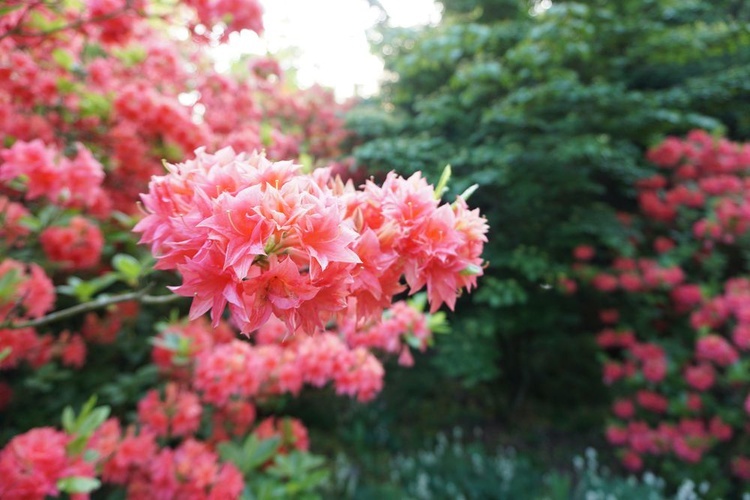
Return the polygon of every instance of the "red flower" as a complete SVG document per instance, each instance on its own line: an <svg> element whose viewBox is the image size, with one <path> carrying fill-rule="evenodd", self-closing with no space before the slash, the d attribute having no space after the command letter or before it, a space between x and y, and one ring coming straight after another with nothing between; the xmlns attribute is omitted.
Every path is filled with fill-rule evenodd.
<svg viewBox="0 0 750 500"><path fill-rule="evenodd" d="M574 248L573 253L575 259L582 261L587 261L592 259L595 255L595 251L593 247L589 245L580 245Z"/></svg>
<svg viewBox="0 0 750 500"><path fill-rule="evenodd" d="M70 225L66 227L53 227L43 230L40 236L42 247L48 259L61 265L66 269L83 269L93 267L99 263L104 242L103 236L98 226L85 218L75 215L70 221Z"/></svg>
<svg viewBox="0 0 750 500"><path fill-rule="evenodd" d="M711 388L715 382L715 371L711 364L703 363L696 366L686 368L685 373L685 378L688 384L693 388L699 391L705 391Z"/></svg>

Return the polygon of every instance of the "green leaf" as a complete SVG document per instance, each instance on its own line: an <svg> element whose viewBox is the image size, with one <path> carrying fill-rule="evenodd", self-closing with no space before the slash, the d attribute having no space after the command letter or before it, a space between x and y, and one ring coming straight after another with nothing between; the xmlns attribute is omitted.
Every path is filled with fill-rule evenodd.
<svg viewBox="0 0 750 500"><path fill-rule="evenodd" d="M0 362L1 362L11 354L12 350L12 348L10 347L6 347L1 351L0 352Z"/></svg>
<svg viewBox="0 0 750 500"><path fill-rule="evenodd" d="M125 67L132 67L144 61L147 56L147 52L144 47L137 45L133 45L122 49L117 49L113 51L113 55L121 61L122 61Z"/></svg>
<svg viewBox="0 0 750 500"><path fill-rule="evenodd" d="M111 102L106 96L91 92L85 92L80 97L80 109L82 117L89 117L96 116L101 118L105 118L108 116L111 109Z"/></svg>
<svg viewBox="0 0 750 500"><path fill-rule="evenodd" d="M101 482L95 478L77 476L74 476L61 479L56 483L59 490L69 494L82 493L89 493L97 489L101 486Z"/></svg>
<svg viewBox="0 0 750 500"><path fill-rule="evenodd" d="M58 47L53 50L51 54L52 59L61 67L67 70L71 70L75 64L75 59L73 55L65 49Z"/></svg>
<svg viewBox="0 0 750 500"><path fill-rule="evenodd" d="M451 329L448 323L446 313L442 311L437 312L427 316L427 326L430 331L435 334L443 334L450 333Z"/></svg>
<svg viewBox="0 0 750 500"><path fill-rule="evenodd" d="M278 437L273 437L269 439L258 440L254 435L251 435L252 440L254 441L250 447L246 444L243 448L248 457L248 462L251 468L254 469L266 463L277 451L281 443L281 439Z"/></svg>
<svg viewBox="0 0 750 500"><path fill-rule="evenodd" d="M461 275L466 276L472 276L481 275L483 271L481 267L473 264L470 264L460 272Z"/></svg>
<svg viewBox="0 0 750 500"><path fill-rule="evenodd" d="M427 304L427 294L423 292L416 294L407 301L408 305L412 308L420 312L423 312Z"/></svg>
<svg viewBox="0 0 750 500"><path fill-rule="evenodd" d="M20 8L24 5L20 3L17 4L4 6L0 7L0 16L3 16Z"/></svg>
<svg viewBox="0 0 750 500"><path fill-rule="evenodd" d="M474 192L479 188L479 184L473 184L471 185L458 196L461 198L465 201L469 199Z"/></svg>
<svg viewBox="0 0 750 500"><path fill-rule="evenodd" d="M77 426L76 433L82 436L90 437L93 433L108 417L110 413L110 408L107 406L103 406L95 409L89 414L84 417L83 414L79 418L79 422Z"/></svg>
<svg viewBox="0 0 750 500"><path fill-rule="evenodd" d="M63 411L62 416L62 426L66 433L71 434L75 433L75 427L76 425L75 420L75 415L73 410L71 406L66 406Z"/></svg>
<svg viewBox="0 0 750 500"><path fill-rule="evenodd" d="M142 271L142 265L137 259L130 255L124 254L117 254L113 257L112 262L113 268L118 272L123 280L124 281L132 286L137 285L138 279Z"/></svg>
<svg viewBox="0 0 750 500"><path fill-rule="evenodd" d="M440 200L447 189L448 189L447 185L451 177L452 172L450 164L447 164L444 168L438 183L435 189L435 199Z"/></svg>
<svg viewBox="0 0 750 500"><path fill-rule="evenodd" d="M0 303L7 302L12 296L15 293L17 284L21 281L17 271L12 268L0 277Z"/></svg>
<svg viewBox="0 0 750 500"><path fill-rule="evenodd" d="M249 435L241 446L233 443L223 443L219 444L218 449L220 455L223 460L231 462L246 476L260 466L266 463L277 452L282 440L278 437L262 440L258 439L255 434Z"/></svg>
<svg viewBox="0 0 750 500"><path fill-rule="evenodd" d="M114 273L108 273L92 279L85 281L75 276L70 276L66 285L57 287L58 292L68 295L76 297L79 302L87 302L91 300L95 294L111 285L118 280L118 275Z"/></svg>

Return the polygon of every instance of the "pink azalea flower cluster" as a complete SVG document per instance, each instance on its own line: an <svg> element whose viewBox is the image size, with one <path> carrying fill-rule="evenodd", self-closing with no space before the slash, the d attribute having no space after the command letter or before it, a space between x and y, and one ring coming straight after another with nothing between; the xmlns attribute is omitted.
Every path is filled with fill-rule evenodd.
<svg viewBox="0 0 750 500"><path fill-rule="evenodd" d="M43 499L49 496L57 496L60 492L57 484L62 479L74 477L92 478L95 474L94 465L84 459L82 455L71 455L66 449L72 438L64 433L49 427L39 427L14 437L0 452L0 498L11 500L24 500Z"/></svg>
<svg viewBox="0 0 750 500"><path fill-rule="evenodd" d="M672 454L684 462L693 463L698 463L710 449L720 443L729 441L733 435L732 427L718 417L714 417L707 422L702 419L682 418L675 424L663 422L657 426L652 426L644 420L631 420L626 425L618 424L612 424L607 427L606 436L609 442L614 445L623 447L620 454L624 467L634 471L642 469L644 464L643 456L664 456Z"/></svg>
<svg viewBox="0 0 750 500"><path fill-rule="evenodd" d="M270 397L285 393L297 394L305 382L317 388L331 382L337 392L367 401L382 389L383 367L364 345L351 348L344 340L345 334L319 332L314 336L292 335L282 321L274 318L256 333L254 346L248 339L238 340L236 334L223 321L215 331L205 320L167 326L154 343L153 358L170 380L162 390L149 390L138 404L138 432L132 427L123 432L117 419L107 420L85 443L85 450L73 454L68 446L75 437L50 428L36 429L16 437L0 454L0 477L10 478L12 489L0 490L4 498L40 498L58 494L59 481L67 477L100 478L102 482L126 488L128 498L201 498L212 499L235 498L244 487L243 478L233 465L220 463L213 449L218 443L246 435L251 429L259 439L280 438L278 453L309 449L307 429L296 419L268 417L252 428L256 418L255 403L261 404ZM398 305L393 313L385 315L417 338L429 339L425 318L403 305ZM82 337L62 332L59 345L72 352L60 354L72 363L79 363L75 349L85 348ZM211 407L211 427L206 442L196 441L206 407ZM407 331L391 334L395 338L403 337ZM371 331L363 331L362 336L373 338ZM163 443L175 443L173 447L164 447ZM76 498L87 498L88 494L78 494ZM25 329L11 331L24 335ZM42 454L41 442L47 442Z"/></svg>
<svg viewBox="0 0 750 500"><path fill-rule="evenodd" d="M237 399L253 399L265 397L269 395L287 393L298 394L304 384L320 387L332 382L338 393L357 397L361 401L371 400L381 389L384 372L381 363L364 348L349 349L337 336L329 333L320 333L312 337L301 336L293 342L284 346L271 344L255 346L243 341L235 340L215 347L200 354L197 358L192 383L205 402L222 407Z"/></svg>
<svg viewBox="0 0 750 500"><path fill-rule="evenodd" d="M432 341L432 333L428 327L427 318L420 312L403 301L397 301L385 313L380 321L373 322L359 327L351 321L342 326L341 330L350 346L364 347L392 354L399 354L399 364L406 366L413 366L413 359L408 345L412 345L423 352Z"/></svg>
<svg viewBox="0 0 750 500"><path fill-rule="evenodd" d="M128 498L134 500L149 500L155 498L184 498L214 500L239 498L244 486L242 475L236 467L229 463L219 464L217 455L205 444L188 438L175 449L164 448L151 458L146 466L127 483Z"/></svg>
<svg viewBox="0 0 750 500"><path fill-rule="evenodd" d="M607 256L584 244L574 250L574 269L580 279L606 294L607 307L598 315L606 327L595 338L607 358L603 366L603 379L617 397L612 409L614 417L606 432L608 440L617 448L624 466L634 471L643 468L650 457L673 458L688 464L698 464L713 452L722 457L725 470L744 480L750 479L748 454L744 437L750 429L746 424L750 409L749 380L743 368L750 345L750 279L736 276L736 266L723 269L723 294L715 291L717 253L739 251L738 238L747 236L750 226L745 215L750 183L750 146L714 138L701 131L693 131L685 140L670 138L649 152L649 158L665 171L639 182L641 216L622 216L623 223L632 229L643 228L642 238L633 238L626 257L617 253L605 271L588 261L594 256L603 261ZM650 322L632 322L629 313L635 311L639 318L650 317ZM697 247L684 244L692 238L699 240Z"/></svg>
<svg viewBox="0 0 750 500"><path fill-rule="evenodd" d="M86 448L96 452L96 469L103 482L126 487L128 499L174 498L213 499L237 498L244 487L242 475L232 464L219 462L217 454L206 444L187 437L174 448L159 448L154 433L149 429L142 429L138 434L131 427L124 434L117 419L110 419L97 429L88 441Z"/></svg>
<svg viewBox="0 0 750 500"><path fill-rule="evenodd" d="M71 160L65 157L60 158L55 148L47 146L39 139L30 142L18 141L10 148L0 151L0 183L11 183L11 181L20 181L24 186L26 200L32 200L43 197L67 207L91 207L105 203L104 194L100 189L105 175L102 166L83 145L78 145L77 155Z"/></svg>
<svg viewBox="0 0 750 500"><path fill-rule="evenodd" d="M336 316L342 317L352 308L361 319L376 319L402 289L400 279L403 274L413 294L426 285L433 312L444 302L453 308L458 292L475 286L477 276L482 274L482 252L487 226L476 210L471 212L461 198L452 205L438 203L433 190L418 174L406 180L391 173L382 187L369 183L360 191L329 178L327 170L305 176L290 162L273 163L259 155L236 154L228 147L212 155L197 149L195 160L169 166L167 175L153 178L148 193L141 198L149 213L134 229L142 234L141 242L150 244L160 269L177 269L184 281L174 292L193 298L190 316L193 320L210 310L215 325L228 305L233 320L245 334L257 329L273 315L284 321L290 330L314 331Z"/></svg>
<svg viewBox="0 0 750 500"><path fill-rule="evenodd" d="M431 337L426 317L404 303L398 302L385 315L385 327L380 331L377 324L364 325L361 330L354 330L351 321L337 333L322 330L311 336L292 334L283 322L273 317L251 336L252 341L237 339L235 333L222 321L215 330L202 319L184 324L169 324L156 338L151 357L162 373L172 381L167 387L166 400L162 400L157 391L151 391L139 405L140 421L149 426L159 435L166 435L172 418L181 413L181 429L194 429L200 416L194 401L213 406L213 440L225 439L230 435L241 435L255 419L254 402L285 393L297 395L305 384L315 387L322 387L330 383L338 394L354 397L363 402L373 399L383 388L384 367L368 349L374 349L393 354L400 353L400 361L408 350L403 343L406 337L423 349ZM186 405L184 411L174 412L180 404Z"/></svg>
<svg viewBox="0 0 750 500"><path fill-rule="evenodd" d="M23 244L24 237L28 235L30 231L23 223L23 219L31 215L29 211L21 204L10 200L6 197L0 195L0 242L8 247L19 246Z"/></svg>
<svg viewBox="0 0 750 500"><path fill-rule="evenodd" d="M71 435L49 427L37 428L16 436L0 452L0 498L12 500L38 500L59 495L66 481L73 478L94 480L99 477L103 483L126 488L128 499L181 498L216 500L238 498L244 487L244 478L232 463L221 463L211 445L186 437L173 448L160 446L150 425L144 425L138 433L132 427L123 432L117 419L109 419L92 432L91 437ZM277 435L282 438L280 453L286 453L292 449L306 450L308 446L307 431L301 423L293 419L270 419L260 423L255 432L263 440ZM89 493L74 493L71 498L88 499Z"/></svg>
<svg viewBox="0 0 750 500"><path fill-rule="evenodd" d="M268 58L261 59L266 70L237 77L217 74L210 59L190 42L223 39L236 29L262 31L261 10L258 0L184 0L168 13L159 12L158 17L170 24L193 27L194 38L183 43L164 36L164 29L155 28L149 20L155 14L150 0L86 0L82 6L22 2L0 18L0 135L25 144L40 142L53 158L43 158L28 178L28 198L49 197L70 204L88 203L95 205L97 214L107 215L110 206L125 213L136 212L134 201L153 175L161 171L161 159L180 159L202 144L214 149L227 144L244 150L265 149L273 159L294 158L305 152L314 161L340 156L342 140L347 136L341 113L347 107L336 101L333 92L320 88L294 89L276 72L277 78L268 78L274 63ZM50 173L58 177L80 174L71 184L94 181L91 159L83 152L54 166L58 151L68 151L78 141L108 167L103 187L108 196L66 198L67 192L58 192L67 182L50 183ZM70 29L52 30L47 36L33 37L34 43L21 33L39 33L38 21ZM99 55L89 58L87 50L96 45ZM195 102L184 103L185 96L196 96Z"/></svg>
<svg viewBox="0 0 750 500"><path fill-rule="evenodd" d="M104 345L111 344L115 341L121 328L125 325L131 322L137 317L140 305L136 302L121 302L121 303L110 306L102 317L94 313L88 313L84 316L84 320L81 329L81 334L88 343Z"/></svg>
<svg viewBox="0 0 750 500"><path fill-rule="evenodd" d="M53 309L56 297L53 283L41 267L36 264L28 264L8 258L0 261L0 277L6 285L0 296L0 321L11 319L17 319L38 318Z"/></svg>
<svg viewBox="0 0 750 500"><path fill-rule="evenodd" d="M185 4L194 8L197 14L198 20L203 24L204 28L212 27L224 23L225 27L221 38L225 40L230 32L240 31L246 29L262 34L263 30L262 16L263 12L261 3L257 0L184 0ZM194 27L194 31L198 32Z"/></svg>
<svg viewBox="0 0 750 500"><path fill-rule="evenodd" d="M202 408L198 395L180 388L176 383L170 383L166 385L164 397L160 395L159 391L152 389L138 402L138 419L142 427L152 432L159 437L176 437L192 435L198 430L202 413Z"/></svg>
<svg viewBox="0 0 750 500"><path fill-rule="evenodd" d="M44 229L39 237L42 248L47 258L52 262L60 265L65 270L77 270L95 267L99 264L104 243L104 238L98 225L81 216L73 216L66 227L55 226Z"/></svg>
<svg viewBox="0 0 750 500"><path fill-rule="evenodd" d="M268 439L276 437L280 439L279 453L287 453L293 450L298 450L307 451L309 448L309 439L307 430L300 420L292 418L279 418L269 417L260 422L254 432L256 436L262 439Z"/></svg>
<svg viewBox="0 0 750 500"><path fill-rule="evenodd" d="M712 207L708 214L693 223L694 236L702 239L731 243L750 228L750 203L746 194L750 185L750 179L745 177L750 169L750 145L733 143L725 139L716 139L704 131L697 130L689 133L686 139L669 138L649 152L648 157L658 166L671 172L669 176L656 175L639 183L641 209L645 215L667 222L675 221L679 207L701 210Z"/></svg>
<svg viewBox="0 0 750 500"><path fill-rule="evenodd" d="M27 327L18 329L0 329L0 352L6 351L0 362L0 370L7 370L16 368L24 362L36 369L57 359L65 366L77 369L82 368L85 363L87 352L86 344L81 335L70 332L66 330L56 337L49 334L39 335L34 328Z"/></svg>
<svg viewBox="0 0 750 500"><path fill-rule="evenodd" d="M139 18L139 13L143 13L146 5L145 0L86 0L87 18L96 22L90 22L84 25L88 35L93 36L104 43L121 44L127 42L134 34L134 30Z"/></svg>
<svg viewBox="0 0 750 500"><path fill-rule="evenodd" d="M629 293L640 292L647 292L657 289L665 288L669 289L679 286L685 279L683 270L677 266L665 266L653 259L645 258L636 259L626 258L617 258L613 264L611 272L600 272L591 277L591 284L601 292L613 292L619 289ZM579 270L586 270L586 266L578 265Z"/></svg>

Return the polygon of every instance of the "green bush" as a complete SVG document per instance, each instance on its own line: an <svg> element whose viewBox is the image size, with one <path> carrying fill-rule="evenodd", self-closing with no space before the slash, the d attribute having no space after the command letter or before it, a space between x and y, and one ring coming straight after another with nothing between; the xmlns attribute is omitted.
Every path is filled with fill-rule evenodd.
<svg viewBox="0 0 750 500"><path fill-rule="evenodd" d="M555 285L570 273L571 249L584 241L619 248L627 237L614 222L616 211L634 207L633 183L652 171L642 158L644 150L664 136L699 127L738 139L750 136L750 8L738 2L647 0L556 2L546 12L531 2L503 0L444 0L445 18L440 26L422 29L384 28L373 36L375 50L384 55L390 77L380 97L354 109L348 123L362 140L353 150L358 163L374 170L423 171L435 181L446 164L453 165L452 195L479 184L471 200L486 213L491 227L487 275L482 288L454 321L456 334L442 345L435 365L485 394L489 412L506 415L529 399L545 401L553 417L568 407L594 407L607 400L599 379L589 320L592 310L555 290Z"/></svg>

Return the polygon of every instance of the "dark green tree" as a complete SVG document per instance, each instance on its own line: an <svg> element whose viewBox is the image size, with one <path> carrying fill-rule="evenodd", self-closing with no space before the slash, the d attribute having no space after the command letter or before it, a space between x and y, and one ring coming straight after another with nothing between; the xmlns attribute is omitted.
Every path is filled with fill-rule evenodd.
<svg viewBox="0 0 750 500"><path fill-rule="evenodd" d="M539 2L503 0L444 0L444 20L439 26L420 29L383 28L373 35L374 47L384 58L389 77L379 98L356 108L349 121L362 140L354 150L357 162L372 169L423 172L435 181L446 164L453 165L453 195L476 183L480 186L471 200L486 213L492 230L486 255L490 264L479 290L454 321L454 334L444 338L436 362L451 374L491 388L487 400L497 409L511 408L526 397L551 403L556 415L562 407L605 400L586 318L593 316L584 298L561 295L556 286L570 269L572 248L581 243L618 247L626 236L614 218L616 211L633 207L633 182L650 172L642 153L666 135L701 127L740 140L750 137L750 7L738 0L598 0Z"/></svg>

